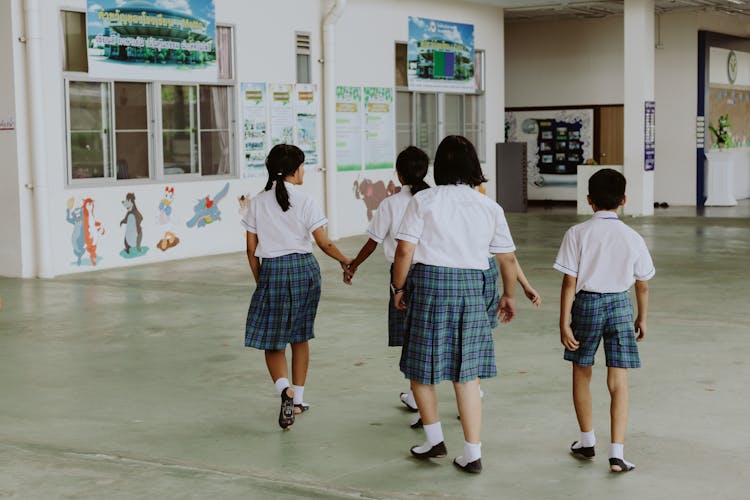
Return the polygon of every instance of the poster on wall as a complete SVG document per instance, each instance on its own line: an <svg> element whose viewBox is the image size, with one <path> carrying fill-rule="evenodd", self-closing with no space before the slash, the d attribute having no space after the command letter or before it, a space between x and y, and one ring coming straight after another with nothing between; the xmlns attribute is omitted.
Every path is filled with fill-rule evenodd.
<svg viewBox="0 0 750 500"><path fill-rule="evenodd" d="M319 164L318 151L317 111L316 92L316 86L313 84L296 84L294 93L295 99L296 133L296 139L295 144L305 153L305 165L308 167L313 167L317 168Z"/></svg>
<svg viewBox="0 0 750 500"><path fill-rule="evenodd" d="M241 88L243 120L243 137L244 161L241 171L241 178L257 177L266 175L265 163L267 132L267 114L266 83L242 83Z"/></svg>
<svg viewBox="0 0 750 500"><path fill-rule="evenodd" d="M294 144L294 131L295 119L293 105L293 84L268 84L268 93L270 100L270 128L271 146L282 143L287 144Z"/></svg>
<svg viewBox="0 0 750 500"><path fill-rule="evenodd" d="M336 145L337 171L353 171L362 169L362 111L361 107L362 97L362 87L351 87L337 86L336 91Z"/></svg>
<svg viewBox="0 0 750 500"><path fill-rule="evenodd" d="M576 200L577 166L593 158L593 109L571 109L569 110L552 110L508 111L505 115L508 142L519 142L527 144L527 162L528 200L553 200L557 201Z"/></svg>
<svg viewBox="0 0 750 500"><path fill-rule="evenodd" d="M363 91L364 97L364 137L365 141L364 150L365 170L382 169L394 169L395 145L394 133L395 129L394 123L395 117L393 103L394 94L392 88L386 87L364 87Z"/></svg>
<svg viewBox="0 0 750 500"><path fill-rule="evenodd" d="M474 68L474 25L409 16L409 41L407 51L407 70L408 86L410 90L421 91L465 93L475 91Z"/></svg>
<svg viewBox="0 0 750 500"><path fill-rule="evenodd" d="M111 78L137 78L159 80L201 82L215 82L217 78L215 31L215 13L213 0L87 0L86 26L88 46L88 73L92 76Z"/></svg>

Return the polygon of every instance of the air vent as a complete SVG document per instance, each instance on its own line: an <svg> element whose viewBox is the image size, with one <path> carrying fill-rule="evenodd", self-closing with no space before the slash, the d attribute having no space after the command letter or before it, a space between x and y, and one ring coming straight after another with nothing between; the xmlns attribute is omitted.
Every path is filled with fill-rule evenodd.
<svg viewBox="0 0 750 500"><path fill-rule="evenodd" d="M296 53L299 54L309 55L311 52L311 34L308 32L296 32Z"/></svg>

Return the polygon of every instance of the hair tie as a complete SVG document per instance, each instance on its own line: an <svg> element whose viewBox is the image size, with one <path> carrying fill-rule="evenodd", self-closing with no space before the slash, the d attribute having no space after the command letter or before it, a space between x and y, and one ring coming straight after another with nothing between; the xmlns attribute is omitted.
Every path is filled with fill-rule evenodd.
<svg viewBox="0 0 750 500"><path fill-rule="evenodd" d="M276 175L278 177L282 176L282 172L277 172Z"/></svg>

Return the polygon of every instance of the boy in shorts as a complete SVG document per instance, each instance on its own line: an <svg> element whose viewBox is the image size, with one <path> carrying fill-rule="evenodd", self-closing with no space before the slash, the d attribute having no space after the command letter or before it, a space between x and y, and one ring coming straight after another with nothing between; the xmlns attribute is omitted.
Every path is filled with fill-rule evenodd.
<svg viewBox="0 0 750 500"><path fill-rule="evenodd" d="M618 473L630 471L636 466L624 459L623 451L628 412L627 369L641 367L637 343L645 338L648 303L648 281L655 273L653 262L643 238L635 231L619 220L616 211L626 203L625 193L626 181L622 174L612 169L602 169L590 177L588 201L595 213L590 220L570 227L564 237L553 268L564 273L561 292L560 317L560 338L565 350L564 358L573 363L573 400L582 437L571 445L571 452L576 458L591 459L595 456L595 440L592 418L592 402L590 383L595 354L600 342L604 338L607 372L607 383L611 398L611 442L609 454L610 471ZM634 283L638 313L634 322L632 305L628 291Z"/></svg>

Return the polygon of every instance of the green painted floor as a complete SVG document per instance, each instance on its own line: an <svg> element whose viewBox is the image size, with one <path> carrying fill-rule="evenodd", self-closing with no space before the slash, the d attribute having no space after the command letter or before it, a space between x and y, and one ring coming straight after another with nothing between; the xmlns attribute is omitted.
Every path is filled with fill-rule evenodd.
<svg viewBox="0 0 750 500"><path fill-rule="evenodd" d="M579 218L567 213L539 212L508 215L524 269L545 300L539 311L522 301L516 321L495 331L500 377L484 381L483 474L473 477L453 469L449 459L421 462L409 458L409 447L423 442L423 434L408 427L413 416L400 405L397 394L408 386L397 369L399 350L386 347L387 266L379 250L361 269L352 288L340 284L338 265L320 256L324 282L305 398L314 406L286 433L277 427L277 396L265 370L262 353L243 348L243 327L252 285L243 253L62 277L50 281L0 279L0 498L484 498L735 499L748 497L750 442L750 319L750 218L660 216L627 220L647 239L658 270L651 286L650 334L641 347L644 368L631 372L631 408L626 457L639 466L633 473L617 476L607 473L608 403L602 358L595 369L594 402L599 454L593 462L580 463L565 452L578 433L570 399L570 366L561 359L557 325L560 276L551 266L564 230ZM462 452L462 440L450 383L440 385L441 413L450 458ZM354 254L364 238L356 237L340 241L345 253Z"/></svg>

